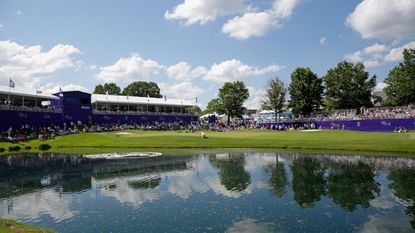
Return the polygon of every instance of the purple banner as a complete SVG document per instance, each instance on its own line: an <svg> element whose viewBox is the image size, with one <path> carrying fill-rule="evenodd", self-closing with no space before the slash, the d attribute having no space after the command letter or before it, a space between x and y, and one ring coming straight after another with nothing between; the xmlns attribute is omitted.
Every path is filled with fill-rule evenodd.
<svg viewBox="0 0 415 233"><path fill-rule="evenodd" d="M295 122L273 123L259 123L258 126L261 127L266 127L277 128L280 126L284 127L297 126L303 126L306 124L310 125L312 122L316 128L329 129L334 129L357 130L362 131L385 132L392 132L396 129L400 127L404 127L408 130L415 130L415 118L410 118L408 119L378 119L356 120L348 120L330 121L326 121L302 122Z"/></svg>

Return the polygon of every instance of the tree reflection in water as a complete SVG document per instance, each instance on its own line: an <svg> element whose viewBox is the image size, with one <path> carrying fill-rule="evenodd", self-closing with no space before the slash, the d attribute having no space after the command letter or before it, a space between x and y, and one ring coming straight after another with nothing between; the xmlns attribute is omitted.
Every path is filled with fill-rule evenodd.
<svg viewBox="0 0 415 233"><path fill-rule="evenodd" d="M289 183L285 167L285 163L281 161L278 160L278 156L276 156L276 160L275 164L270 164L268 165L264 168L266 173L269 177L268 181L270 186L273 191L278 197L282 197L286 192L287 194L287 190Z"/></svg>
<svg viewBox="0 0 415 233"><path fill-rule="evenodd" d="M251 179L250 175L244 168L245 161L244 156L225 155L227 156L210 156L209 160L210 160L211 164L216 167L220 171L218 173L221 183L227 190L241 192L245 190L251 182L250 177Z"/></svg>
<svg viewBox="0 0 415 233"><path fill-rule="evenodd" d="M412 228L415 228L415 169L392 169L388 177L391 182L389 186L393 191L395 196L404 201L408 203L408 207L406 209L406 214L412 218L411 222Z"/></svg>
<svg viewBox="0 0 415 233"><path fill-rule="evenodd" d="M373 169L370 165L359 162L356 164L340 164L330 163L331 168L328 176L327 189L327 195L333 199L333 202L339 205L344 209L348 211L352 211L356 209L357 205L360 205L365 208L371 207L369 201L375 198L375 194L379 195L380 189L380 184L376 183L375 178L375 174L373 173Z"/></svg>
<svg viewBox="0 0 415 233"><path fill-rule="evenodd" d="M320 200L321 196L325 194L325 187L326 181L324 176L325 170L322 166L320 162L314 159L307 157L301 157L293 160L291 168L293 177L292 183L292 187L294 194L294 200L303 208L310 208L314 206L316 202Z"/></svg>

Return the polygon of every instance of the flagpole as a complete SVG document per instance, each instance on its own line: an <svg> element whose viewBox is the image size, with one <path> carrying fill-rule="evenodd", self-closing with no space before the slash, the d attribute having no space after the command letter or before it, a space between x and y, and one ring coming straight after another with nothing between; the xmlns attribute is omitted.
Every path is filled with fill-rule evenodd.
<svg viewBox="0 0 415 233"><path fill-rule="evenodd" d="M35 104L36 109L37 107L37 83L36 85L36 93Z"/></svg>

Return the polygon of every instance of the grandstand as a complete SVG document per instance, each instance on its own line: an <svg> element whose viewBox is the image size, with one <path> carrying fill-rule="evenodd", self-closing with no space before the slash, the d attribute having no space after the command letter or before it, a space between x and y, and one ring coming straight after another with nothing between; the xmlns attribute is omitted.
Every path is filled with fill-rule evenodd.
<svg viewBox="0 0 415 233"><path fill-rule="evenodd" d="M36 128L54 125L84 124L86 123L90 124L137 123L152 124L156 122L183 122L188 123L192 121L197 121L197 116L190 114L190 109L197 104L189 101L163 98L154 98L108 95L91 94L79 91L72 91L56 93L52 95L43 94L38 92L32 93L25 91L11 89L10 92L8 87L0 87L0 113L1 117L0 124L0 130L4 131L10 128L32 127Z"/></svg>

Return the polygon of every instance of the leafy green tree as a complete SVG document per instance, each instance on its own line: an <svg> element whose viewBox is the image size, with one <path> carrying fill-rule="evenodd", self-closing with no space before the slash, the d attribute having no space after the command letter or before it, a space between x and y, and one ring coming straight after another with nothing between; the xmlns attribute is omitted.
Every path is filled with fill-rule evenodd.
<svg viewBox="0 0 415 233"><path fill-rule="evenodd" d="M96 94L106 94L108 92L109 95L120 95L121 93L121 88L119 87L114 83L106 83L103 85L100 84L96 86L93 93Z"/></svg>
<svg viewBox="0 0 415 233"><path fill-rule="evenodd" d="M265 96L265 99L262 104L262 109L273 110L275 113L275 119L277 120L278 116L278 113L280 113L284 107L285 97L287 92L284 86L284 84L279 78L276 78L269 80L267 84Z"/></svg>
<svg viewBox="0 0 415 233"><path fill-rule="evenodd" d="M388 76L384 81L388 86L384 89L387 97L386 104L395 106L400 105L406 105L410 104L415 103L415 49L404 49L403 54L404 60L399 65L395 67L389 72Z"/></svg>
<svg viewBox="0 0 415 233"><path fill-rule="evenodd" d="M376 86L376 75L369 79L369 73L365 71L365 66L361 63L354 64L346 61L341 61L335 68L329 69L327 73L323 78L326 88L326 102L328 109L358 109L362 107L372 107L371 97L375 86Z"/></svg>
<svg viewBox="0 0 415 233"><path fill-rule="evenodd" d="M292 108L292 112L295 114L309 115L313 112L319 110L322 104L322 96L324 89L322 85L322 81L310 68L306 68L298 67L291 74L291 82L288 89L290 96L289 106Z"/></svg>
<svg viewBox="0 0 415 233"><path fill-rule="evenodd" d="M228 119L227 123L229 126L231 117L238 117L242 118L245 109L242 104L247 100L249 96L249 92L245 85L242 81L236 81L234 82L226 82L223 87L219 91L219 100L221 104L223 112L228 115Z"/></svg>
<svg viewBox="0 0 415 233"><path fill-rule="evenodd" d="M215 112L219 114L223 114L224 111L223 110L219 99L217 98L213 98L215 99L210 100L205 110L204 111L205 114L210 113L211 113Z"/></svg>
<svg viewBox="0 0 415 233"><path fill-rule="evenodd" d="M199 114L203 111L199 108L201 107L195 106L194 106L190 108L190 112L193 114Z"/></svg>
<svg viewBox="0 0 415 233"><path fill-rule="evenodd" d="M269 182L270 186L273 191L278 197L282 197L287 191L287 187L289 183L284 163L277 160L279 159L277 157L276 163L265 167L265 171L269 176Z"/></svg>
<svg viewBox="0 0 415 233"><path fill-rule="evenodd" d="M294 200L299 204L301 208L308 208L313 207L316 202L320 200L322 195L325 195L325 187L326 181L324 175L325 169L319 161L307 157L294 160L291 167L293 177L292 182L292 187L294 194Z"/></svg>
<svg viewBox="0 0 415 233"><path fill-rule="evenodd" d="M357 205L360 205L365 208L370 207L370 200L375 198L375 193L379 194L380 188L375 179L375 175L371 166L360 162L357 164L348 164L344 165L340 164L334 164L331 168L330 173L327 179L327 195L333 199L333 202L339 205L344 209L348 211L352 211L356 209Z"/></svg>
<svg viewBox="0 0 415 233"><path fill-rule="evenodd" d="M137 81L130 84L126 87L124 89L122 93L124 95L134 96L143 97L150 97L161 98L162 96L160 93L160 89L158 85L153 82Z"/></svg>

